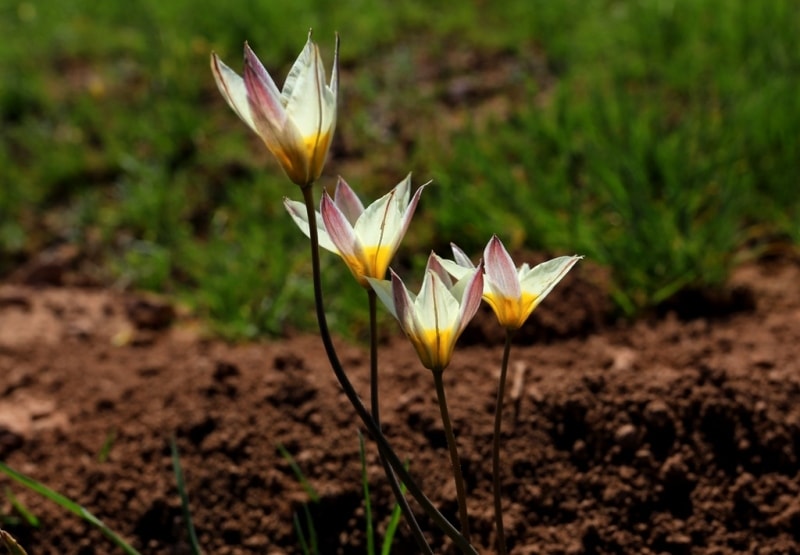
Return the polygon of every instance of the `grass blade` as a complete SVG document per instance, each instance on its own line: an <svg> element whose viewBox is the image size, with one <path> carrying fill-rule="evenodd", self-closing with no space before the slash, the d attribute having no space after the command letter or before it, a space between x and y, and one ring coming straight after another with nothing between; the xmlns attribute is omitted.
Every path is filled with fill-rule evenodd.
<svg viewBox="0 0 800 555"><path fill-rule="evenodd" d="M181 502L182 513L185 521L191 547L193 555L201 555L201 551L199 545L190 510L188 496L186 490L184 477L181 466L176 441L173 435L170 441L173 469Z"/></svg>
<svg viewBox="0 0 800 555"><path fill-rule="evenodd" d="M297 512L294 513L293 518L294 527L303 551L304 555L318 555L318 542L312 516L307 503L303 503L303 507L308 535L308 540L303 530ZM282 457L286 460L298 481L313 503L319 502L320 498L319 494L307 479L297 463L287 449L281 443L277 443L277 448Z"/></svg>
<svg viewBox="0 0 800 555"><path fill-rule="evenodd" d="M5 488L5 492L6 496L13 507L29 525L35 528L38 528L40 523L38 518L20 501L16 497L9 488Z"/></svg>
<svg viewBox="0 0 800 555"><path fill-rule="evenodd" d="M287 462L301 485L311 500L316 503L320 501L320 496L307 479L297 463L285 447L281 443L277 443L277 448L281 455Z"/></svg>
<svg viewBox="0 0 800 555"><path fill-rule="evenodd" d="M297 535L303 555L311 555L305 535L301 524L297 512L294 512L293 517L293 523L296 535Z"/></svg>
<svg viewBox="0 0 800 555"><path fill-rule="evenodd" d="M141 555L136 550L110 529L98 518L91 513L82 506L33 479L11 468L4 463L0 462L0 471L27 488L45 497L88 522L97 528L113 543L124 551L127 555Z"/></svg>
<svg viewBox="0 0 800 555"><path fill-rule="evenodd" d="M112 429L107 435L101 448L98 454L98 462L103 463L107 461L110 454L111 449L113 446L116 439L116 430Z"/></svg>
<svg viewBox="0 0 800 555"><path fill-rule="evenodd" d="M12 555L27 555L25 551L16 541L10 534L1 529L0 530L0 538L8 551Z"/></svg>
<svg viewBox="0 0 800 555"><path fill-rule="evenodd" d="M304 504L303 507L305 515L307 527L309 532L310 544L310 551L312 555L319 555L318 544L317 536L312 517L308 504Z"/></svg>
<svg viewBox="0 0 800 555"><path fill-rule="evenodd" d="M393 540L399 525L402 515L402 510L399 503L395 503L393 510L390 517L382 544L381 555L389 555L391 552ZM401 482L400 486L402 494L405 495L407 489L403 483ZM408 461L405 465L407 470L409 468Z"/></svg>

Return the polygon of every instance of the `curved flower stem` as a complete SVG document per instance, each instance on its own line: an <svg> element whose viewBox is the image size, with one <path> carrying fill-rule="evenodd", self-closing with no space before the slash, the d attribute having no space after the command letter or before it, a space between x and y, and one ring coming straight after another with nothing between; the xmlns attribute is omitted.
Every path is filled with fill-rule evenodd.
<svg viewBox="0 0 800 555"><path fill-rule="evenodd" d="M496 530L496 547L498 555L506 555L507 551L502 516L502 508L500 470L500 440L503 403L509 358L512 342L513 330L507 328L496 402L492 454L492 468L494 503Z"/></svg>
<svg viewBox="0 0 800 555"><path fill-rule="evenodd" d="M438 511L424 494L404 466L361 401L345 372L335 350L327 323L322 295L318 232L316 224L316 216L313 203L312 184L302 188L309 224L316 314L323 344L333 371L349 401L384 455L398 477L406 486L409 492L441 530L466 554L478 555L467 539Z"/></svg>
<svg viewBox="0 0 800 555"><path fill-rule="evenodd" d="M368 288L367 293L369 306L370 328L370 388L372 416L379 429L381 427L380 416L379 388L378 361L377 314L377 296L373 288Z"/></svg>
<svg viewBox="0 0 800 555"><path fill-rule="evenodd" d="M437 393L437 397L449 450L454 479L456 488L461 527L461 531L465 538L469 541L469 526L467 509L466 504L466 494L459 456L455 437L449 415L443 381L443 370L434 370L433 374Z"/></svg>
<svg viewBox="0 0 800 555"><path fill-rule="evenodd" d="M369 304L370 326L370 384L372 417L376 425L380 430L380 409L379 394L377 318L377 296L374 290L370 288L367 292ZM388 462L382 450L379 449L379 458L398 504L422 553L433 555L431 548L425 539L422 531L407 501L395 474Z"/></svg>

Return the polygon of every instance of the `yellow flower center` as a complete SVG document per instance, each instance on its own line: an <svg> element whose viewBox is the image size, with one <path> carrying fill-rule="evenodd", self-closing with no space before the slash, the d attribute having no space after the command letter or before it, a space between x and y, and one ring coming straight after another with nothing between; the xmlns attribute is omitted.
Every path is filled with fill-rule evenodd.
<svg viewBox="0 0 800 555"><path fill-rule="evenodd" d="M268 147L277 159L292 182L302 186L310 184L318 179L322 171L332 136L328 131L318 135L312 135L303 138L301 144L286 144L282 143L274 145L267 142Z"/></svg>
<svg viewBox="0 0 800 555"><path fill-rule="evenodd" d="M305 138L306 151L309 153L309 172L315 181L318 178L322 171L328 151L330 142L332 138L331 134L326 131L319 135Z"/></svg>
<svg viewBox="0 0 800 555"><path fill-rule="evenodd" d="M408 336L414 346L423 365L427 368L433 370L444 370L450 362L454 348L453 334L451 330L445 330L432 329L428 330L424 330L421 335L415 336L408 333Z"/></svg>
<svg viewBox="0 0 800 555"><path fill-rule="evenodd" d="M500 324L509 329L519 329L525 322L536 307L538 296L533 294L523 292L520 298L512 298L495 295L490 293L484 294L484 298L494 311Z"/></svg>
<svg viewBox="0 0 800 555"><path fill-rule="evenodd" d="M368 277L378 279L384 279L390 262L393 255L392 249L388 246L380 246L362 247L361 252L353 256L343 256L344 260L353 274L362 286L366 287L370 287L366 279Z"/></svg>

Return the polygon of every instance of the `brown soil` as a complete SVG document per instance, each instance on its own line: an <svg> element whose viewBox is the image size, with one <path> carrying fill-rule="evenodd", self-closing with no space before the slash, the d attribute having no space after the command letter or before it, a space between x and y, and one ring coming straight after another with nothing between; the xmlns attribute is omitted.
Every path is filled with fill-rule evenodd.
<svg viewBox="0 0 800 555"><path fill-rule="evenodd" d="M735 272L726 302L677 306L660 318L630 325L609 323L605 293L584 279L593 272L586 264L548 298L512 353L510 393L505 407L503 473L508 538L512 554L657 554L800 553L800 266L785 260L744 267ZM317 336L235 346L202 339L158 300L97 290L7 284L0 288L0 459L82 503L146 554L189 553L170 461L169 437L177 436L198 534L206 553L300 553L291 518L308 499L275 445L285 444L323 499L312 507L322 553L365 553L356 417L338 388ZM469 331L445 377L467 482L474 541L482 553L491 553L490 447L493 405L501 351L489 316L484 313ZM431 498L449 517L455 517L454 491L431 378L404 339L393 335L382 347L383 418L387 434ZM97 531L42 498L0 478L41 520L41 528L4 525L33 554L117 553ZM379 535L386 525L392 502L370 443L369 471ZM339 340L341 356L362 396L368 395L365 349ZM425 518L420 519L440 554L455 550ZM403 527L394 553L417 551ZM6 497L0 503L0 518L15 516ZM106 461L98 456L111 440ZM689 321L675 315L701 313Z"/></svg>

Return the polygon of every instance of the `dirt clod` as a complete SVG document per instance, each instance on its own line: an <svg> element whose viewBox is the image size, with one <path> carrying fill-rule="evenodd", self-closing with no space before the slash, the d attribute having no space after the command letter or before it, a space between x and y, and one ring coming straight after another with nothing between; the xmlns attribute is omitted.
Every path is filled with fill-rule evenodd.
<svg viewBox="0 0 800 555"><path fill-rule="evenodd" d="M578 279L553 292L512 349L509 396L504 411L501 468L508 541L512 554L618 554L727 555L737 553L800 553L800 266L789 261L741 267L727 290L748 292L706 315L665 304L663 317L629 324L614 323L598 312L587 312L585 284ZM361 426L332 375L319 338L313 335L238 346L194 337L173 325L181 319L166 302L88 289L32 288L22 282L0 286L0 459L80 502L145 554L189 553L170 457L169 436L176 436L198 536L205 552L219 554L302 553L291 520L308 502L321 554L364 553L366 543L357 431ZM483 314L466 336L444 378L463 462L474 541L480 553L493 553L491 478L492 411L503 344L488 314ZM433 502L455 523L457 515L447 449L430 376L402 336L388 338L380 354L381 418L389 439ZM40 497L0 478L44 524L37 530L11 518L0 521L33 554L114 553L114 548L97 531ZM373 443L367 437L367 465L377 532L383 535L393 504ZM367 350L338 340L348 372L363 400L369 401ZM438 555L456 553L450 542L420 513L421 522ZM314 503L276 447L287 449L321 499ZM401 525L394 554L417 553L408 530ZM0 502L0 518L15 512L6 498Z"/></svg>

